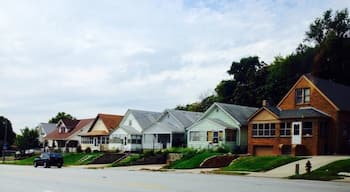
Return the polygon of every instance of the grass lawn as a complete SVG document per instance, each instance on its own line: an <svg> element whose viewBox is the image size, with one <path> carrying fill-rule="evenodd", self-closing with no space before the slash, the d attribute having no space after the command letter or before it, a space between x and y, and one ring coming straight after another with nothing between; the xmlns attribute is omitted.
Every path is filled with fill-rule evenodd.
<svg viewBox="0 0 350 192"><path fill-rule="evenodd" d="M64 160L64 164L65 166L74 165L83 165L87 164L102 154L103 153L87 153L89 154L83 153L65 153L63 154ZM33 165L33 162L36 157L38 157L37 155L25 159L12 161L11 162L7 162L7 164L22 165Z"/></svg>
<svg viewBox="0 0 350 192"><path fill-rule="evenodd" d="M112 164L112 167L125 166L131 165L134 162L144 157L144 155L142 154L132 154L130 155L124 159L123 159L120 161L116 163Z"/></svg>
<svg viewBox="0 0 350 192"><path fill-rule="evenodd" d="M282 156L250 156L246 157L242 157L236 160L230 165L228 167L222 168L222 170L227 171L250 171L254 172L267 171L272 169L289 163L295 161L302 159L304 159L300 157Z"/></svg>
<svg viewBox="0 0 350 192"><path fill-rule="evenodd" d="M184 158L174 162L166 168L179 169L191 169L199 167L199 166L206 158L214 156L219 155L222 153L214 152L210 152L204 151L206 152L200 152L196 154L195 153L192 157L186 158Z"/></svg>
<svg viewBox="0 0 350 192"><path fill-rule="evenodd" d="M350 159L345 159L347 160L339 160L319 168L313 171L309 174L295 175L288 178L295 179L302 179L315 180L319 180L328 181L338 179L342 179L345 177L343 176L339 176L338 173L341 172L350 172Z"/></svg>

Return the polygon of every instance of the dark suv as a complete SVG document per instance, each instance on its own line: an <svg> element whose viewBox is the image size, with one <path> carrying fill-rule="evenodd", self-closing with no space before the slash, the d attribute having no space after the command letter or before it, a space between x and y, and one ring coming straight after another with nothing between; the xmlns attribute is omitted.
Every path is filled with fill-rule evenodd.
<svg viewBox="0 0 350 192"><path fill-rule="evenodd" d="M61 168L63 165L63 156L59 153L42 153L39 158L35 158L33 163L34 167L41 166L43 166L45 168L49 168L51 166L58 166L56 167Z"/></svg>

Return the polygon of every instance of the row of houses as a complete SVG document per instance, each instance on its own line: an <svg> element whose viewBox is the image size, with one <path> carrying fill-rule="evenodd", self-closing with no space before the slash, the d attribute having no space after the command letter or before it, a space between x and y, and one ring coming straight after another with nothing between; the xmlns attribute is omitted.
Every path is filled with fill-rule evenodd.
<svg viewBox="0 0 350 192"><path fill-rule="evenodd" d="M255 155L279 155L283 154L300 155L345 154L350 154L350 87L339 84L307 74L302 76L298 80L281 101L275 107L264 101L261 108L219 103L214 103L208 110L203 113L174 110L166 110L162 112L157 112L129 109L124 115L98 114L95 118L75 120L63 119L56 124L41 123L38 127L41 142L45 148L75 151L79 145L83 151L87 149L103 151L138 151L148 149L163 149L172 147L211 148L219 146L225 146L237 151L245 152Z"/></svg>

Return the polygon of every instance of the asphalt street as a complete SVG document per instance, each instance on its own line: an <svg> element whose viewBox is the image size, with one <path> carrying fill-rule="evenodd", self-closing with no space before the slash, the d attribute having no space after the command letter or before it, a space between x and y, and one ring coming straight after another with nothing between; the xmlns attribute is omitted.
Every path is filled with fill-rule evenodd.
<svg viewBox="0 0 350 192"><path fill-rule="evenodd" d="M240 192L331 192L350 192L350 183L294 180L266 178L257 177L237 176L216 175L194 174L167 172L131 171L116 168L96 169L87 169L71 167L66 167L61 169L55 168L36 168L29 166L0 165L0 192L21 192L25 191L30 192L159 192L217 192L221 191Z"/></svg>

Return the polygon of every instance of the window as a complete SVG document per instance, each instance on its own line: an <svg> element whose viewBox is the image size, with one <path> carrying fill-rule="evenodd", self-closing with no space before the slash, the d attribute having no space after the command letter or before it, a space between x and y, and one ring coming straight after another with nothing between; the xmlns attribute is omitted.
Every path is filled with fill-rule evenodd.
<svg viewBox="0 0 350 192"><path fill-rule="evenodd" d="M200 132L198 131L193 131L191 132L190 133L190 140L193 141L200 141Z"/></svg>
<svg viewBox="0 0 350 192"><path fill-rule="evenodd" d="M131 135L131 143L134 144L141 144L142 138L140 135Z"/></svg>
<svg viewBox="0 0 350 192"><path fill-rule="evenodd" d="M253 124L252 136L255 137L268 137L275 136L275 124L273 123L267 123L263 124Z"/></svg>
<svg viewBox="0 0 350 192"><path fill-rule="evenodd" d="M289 122L284 122L280 124L280 136L290 136L291 134L291 123Z"/></svg>
<svg viewBox="0 0 350 192"><path fill-rule="evenodd" d="M302 132L303 136L312 136L312 122L303 122Z"/></svg>
<svg viewBox="0 0 350 192"><path fill-rule="evenodd" d="M226 141L236 141L236 130L228 129L225 130Z"/></svg>
<svg viewBox="0 0 350 192"><path fill-rule="evenodd" d="M299 88L295 90L295 100L296 104L300 104L309 103L310 101L310 88Z"/></svg>
<svg viewBox="0 0 350 192"><path fill-rule="evenodd" d="M218 143L219 137L219 133L216 131L214 131L213 134L213 143Z"/></svg>
<svg viewBox="0 0 350 192"><path fill-rule="evenodd" d="M132 120L129 120L129 126L132 126Z"/></svg>

